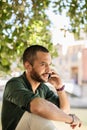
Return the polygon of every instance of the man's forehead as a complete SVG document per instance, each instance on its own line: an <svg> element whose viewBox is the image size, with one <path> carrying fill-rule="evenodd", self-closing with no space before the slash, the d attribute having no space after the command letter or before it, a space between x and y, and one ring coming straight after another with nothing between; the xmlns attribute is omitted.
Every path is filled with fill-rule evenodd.
<svg viewBox="0 0 87 130"><path fill-rule="evenodd" d="M50 53L48 52L46 52L38 51L36 54L37 57L44 56L42 57L46 56L44 57L48 56L46 57L51 57Z"/></svg>
<svg viewBox="0 0 87 130"><path fill-rule="evenodd" d="M50 61L51 60L51 56L50 53L38 51L36 55L36 59L41 60L49 60Z"/></svg>

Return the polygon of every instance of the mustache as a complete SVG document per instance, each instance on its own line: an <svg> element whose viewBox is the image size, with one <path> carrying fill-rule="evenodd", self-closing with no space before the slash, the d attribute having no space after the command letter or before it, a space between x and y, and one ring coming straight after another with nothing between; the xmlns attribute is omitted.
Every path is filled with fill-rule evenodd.
<svg viewBox="0 0 87 130"><path fill-rule="evenodd" d="M45 73L42 75L46 75L44 74L48 75L48 79L52 78L51 77L51 74L53 73Z"/></svg>
<svg viewBox="0 0 87 130"><path fill-rule="evenodd" d="M51 75L51 73L43 73L43 75L48 74L46 75Z"/></svg>

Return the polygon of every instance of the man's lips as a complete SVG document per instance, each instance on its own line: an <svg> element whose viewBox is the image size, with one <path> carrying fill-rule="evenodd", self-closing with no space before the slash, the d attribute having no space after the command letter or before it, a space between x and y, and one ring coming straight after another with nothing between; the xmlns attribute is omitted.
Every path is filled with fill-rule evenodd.
<svg viewBox="0 0 87 130"><path fill-rule="evenodd" d="M43 74L44 77L47 78L49 77L49 73L47 73Z"/></svg>

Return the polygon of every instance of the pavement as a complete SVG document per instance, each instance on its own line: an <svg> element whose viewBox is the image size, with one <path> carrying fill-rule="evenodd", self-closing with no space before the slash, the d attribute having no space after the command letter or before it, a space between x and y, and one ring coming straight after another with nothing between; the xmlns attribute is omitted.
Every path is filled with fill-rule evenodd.
<svg viewBox="0 0 87 130"><path fill-rule="evenodd" d="M72 108L86 108L87 110L87 97L69 97L70 104Z"/></svg>
<svg viewBox="0 0 87 130"><path fill-rule="evenodd" d="M87 85L85 86L83 86L81 90L81 94L79 96L69 95L69 98L71 107L78 108L86 108L87 110Z"/></svg>

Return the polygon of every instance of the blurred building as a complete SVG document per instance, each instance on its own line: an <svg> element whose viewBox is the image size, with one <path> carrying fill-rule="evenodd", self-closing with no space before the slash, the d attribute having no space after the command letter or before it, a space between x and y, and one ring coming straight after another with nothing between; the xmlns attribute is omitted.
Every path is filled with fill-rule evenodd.
<svg viewBox="0 0 87 130"><path fill-rule="evenodd" d="M62 77L65 82L74 82L72 83L76 84L80 86L86 86L85 89L87 91L86 88L87 90L87 45L86 47L87 42L86 44L87 41L76 41L75 44L71 44L71 46L69 43L68 47L66 44L64 45L57 44L56 47L58 51L58 57L53 59L53 63L54 63L56 69L61 77ZM87 95L87 92L86 93L85 95Z"/></svg>

